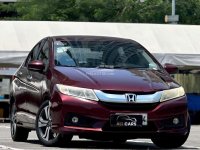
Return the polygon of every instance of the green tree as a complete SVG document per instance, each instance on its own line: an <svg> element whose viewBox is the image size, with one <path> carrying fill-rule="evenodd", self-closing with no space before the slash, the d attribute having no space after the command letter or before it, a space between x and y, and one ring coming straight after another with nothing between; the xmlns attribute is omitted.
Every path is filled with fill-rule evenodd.
<svg viewBox="0 0 200 150"><path fill-rule="evenodd" d="M150 22L148 23L164 23L164 16L167 14L169 14L171 7L171 3L169 1L163 0L148 0L143 3L140 3L138 6L138 11L137 9L138 17L138 22L146 23Z"/></svg>
<svg viewBox="0 0 200 150"><path fill-rule="evenodd" d="M116 22L162 22L165 14L169 6L166 7L166 3L161 0L147 0L143 3L141 3L137 0L43 0L45 1L37 0L23 0L16 4L17 11L23 20L47 20L80 21L93 21Z"/></svg>
<svg viewBox="0 0 200 150"><path fill-rule="evenodd" d="M0 1L0 19L2 20L3 19L8 20L15 19L17 15L16 14L16 10L14 5L12 4L14 3L9 4L1 3Z"/></svg>
<svg viewBox="0 0 200 150"><path fill-rule="evenodd" d="M75 1L71 0L43 0L45 1L37 0L32 0L26 1L28 0L22 0L21 2L17 3L16 4L16 8L19 15L22 20L69 20L72 18L76 18L74 11Z"/></svg>
<svg viewBox="0 0 200 150"><path fill-rule="evenodd" d="M200 24L200 0L192 0L188 1L184 0L177 0L176 11L178 15L179 13L180 19L179 23L186 24Z"/></svg>
<svg viewBox="0 0 200 150"><path fill-rule="evenodd" d="M18 19L25 20L31 20L64 21L89 21L94 22L92 21L99 22L127 22L150 23L164 23L164 15L171 15L171 0L146 0L142 3L138 0L42 0L44 1L38 0L21 0L16 3L14 8L11 9L16 9L18 15ZM179 23L188 24L200 24L200 0L189 0L191 1L183 0L176 0L176 12L180 15L180 19ZM0 4L0 10L3 9Z"/></svg>

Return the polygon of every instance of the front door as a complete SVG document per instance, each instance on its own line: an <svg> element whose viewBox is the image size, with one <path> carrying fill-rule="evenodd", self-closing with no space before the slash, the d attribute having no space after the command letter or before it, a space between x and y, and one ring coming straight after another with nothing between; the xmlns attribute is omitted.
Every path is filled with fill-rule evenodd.
<svg viewBox="0 0 200 150"><path fill-rule="evenodd" d="M47 39L45 39L41 41L41 45L37 56L34 60L40 60L44 62L45 68L43 71L34 71L29 69L27 79L31 86L30 87L28 91L28 98L26 99L26 103L27 111L33 119L33 123L35 123L35 118L40 107L43 101L44 101L43 96L44 89L46 82L47 81L46 76L48 72L49 65L49 44Z"/></svg>

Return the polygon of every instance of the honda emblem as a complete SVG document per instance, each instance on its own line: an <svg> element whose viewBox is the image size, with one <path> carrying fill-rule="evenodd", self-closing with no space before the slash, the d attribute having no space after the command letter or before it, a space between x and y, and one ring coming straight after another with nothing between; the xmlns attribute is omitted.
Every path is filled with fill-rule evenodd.
<svg viewBox="0 0 200 150"><path fill-rule="evenodd" d="M137 98L136 94L128 93L125 94L125 95L127 102L136 102L136 96Z"/></svg>

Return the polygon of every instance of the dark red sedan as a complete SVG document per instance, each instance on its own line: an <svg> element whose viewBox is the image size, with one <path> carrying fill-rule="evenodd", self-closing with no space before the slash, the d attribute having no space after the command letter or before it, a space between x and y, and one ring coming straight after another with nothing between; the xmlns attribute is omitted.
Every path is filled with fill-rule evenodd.
<svg viewBox="0 0 200 150"><path fill-rule="evenodd" d="M164 148L169 148L180 147L187 140L190 130L190 122L187 107L187 99L183 88L170 77L169 73L176 71L176 67L172 65L166 64L164 69L148 51L138 43L132 40L119 38L94 36L58 36L54 37L48 37L43 39L35 45L24 62L20 67L14 76L11 87L10 111L11 121L11 136L14 141L26 141L30 130L36 130L37 135L42 144L49 146L60 144L65 144L71 140L74 134L82 138L97 140L111 141L121 143L129 139L140 138L149 138L158 146Z"/></svg>

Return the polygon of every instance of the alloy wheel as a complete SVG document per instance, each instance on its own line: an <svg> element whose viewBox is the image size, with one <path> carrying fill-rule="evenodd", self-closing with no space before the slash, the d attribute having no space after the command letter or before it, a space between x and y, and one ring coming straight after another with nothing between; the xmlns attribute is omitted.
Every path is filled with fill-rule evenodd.
<svg viewBox="0 0 200 150"><path fill-rule="evenodd" d="M57 138L58 134L53 132L52 129L52 122L50 112L49 105L48 105L44 107L41 111L39 115L38 122L38 128L40 136L43 140L48 141L53 140Z"/></svg>

